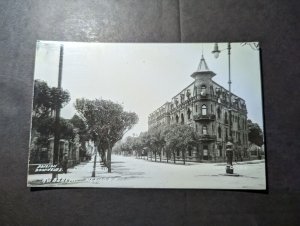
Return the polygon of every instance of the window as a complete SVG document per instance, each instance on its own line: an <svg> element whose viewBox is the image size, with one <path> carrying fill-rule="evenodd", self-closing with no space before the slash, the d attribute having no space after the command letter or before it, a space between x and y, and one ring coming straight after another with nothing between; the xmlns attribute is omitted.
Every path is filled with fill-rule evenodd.
<svg viewBox="0 0 300 226"><path fill-rule="evenodd" d="M198 112L198 105L195 105L195 112Z"/></svg>
<svg viewBox="0 0 300 226"><path fill-rule="evenodd" d="M203 155L206 156L208 155L208 147L209 146L205 145L203 147Z"/></svg>
<svg viewBox="0 0 300 226"><path fill-rule="evenodd" d="M196 123L196 127L194 128L196 128L196 132L198 132L198 125Z"/></svg>
<svg viewBox="0 0 300 226"><path fill-rule="evenodd" d="M225 124L228 124L228 116L226 111L225 114Z"/></svg>
<svg viewBox="0 0 300 226"><path fill-rule="evenodd" d="M207 135L207 126L203 126L202 129L202 133L203 135Z"/></svg>
<svg viewBox="0 0 300 226"><path fill-rule="evenodd" d="M187 113L188 119L190 119L191 111L188 107Z"/></svg>
<svg viewBox="0 0 300 226"><path fill-rule="evenodd" d="M182 104L184 101L184 94L180 94L180 100Z"/></svg>
<svg viewBox="0 0 300 226"><path fill-rule="evenodd" d="M214 95L214 90L212 86L210 86L210 92L213 97Z"/></svg>
<svg viewBox="0 0 300 226"><path fill-rule="evenodd" d="M227 141L228 139L228 129L226 128L225 140Z"/></svg>
<svg viewBox="0 0 300 226"><path fill-rule="evenodd" d="M207 86L203 85L201 87L201 95L204 96L206 95L206 87Z"/></svg>
<svg viewBox="0 0 300 226"><path fill-rule="evenodd" d="M211 103L211 112L213 115L214 110L213 112L213 105Z"/></svg>
<svg viewBox="0 0 300 226"><path fill-rule="evenodd" d="M222 156L222 146L220 144L218 147L220 156Z"/></svg>
<svg viewBox="0 0 300 226"><path fill-rule="evenodd" d="M180 122L179 121L179 118L177 114L176 116L176 123Z"/></svg>
<svg viewBox="0 0 300 226"><path fill-rule="evenodd" d="M202 115L207 115L207 106L206 105L202 105L201 110Z"/></svg>
<svg viewBox="0 0 300 226"><path fill-rule="evenodd" d="M217 111L218 119L222 118L221 117L221 109L218 107Z"/></svg>
<svg viewBox="0 0 300 226"><path fill-rule="evenodd" d="M185 115L181 114L181 124L184 124L184 116Z"/></svg>
<svg viewBox="0 0 300 226"><path fill-rule="evenodd" d="M222 131L220 125L218 128L218 137L221 138Z"/></svg>

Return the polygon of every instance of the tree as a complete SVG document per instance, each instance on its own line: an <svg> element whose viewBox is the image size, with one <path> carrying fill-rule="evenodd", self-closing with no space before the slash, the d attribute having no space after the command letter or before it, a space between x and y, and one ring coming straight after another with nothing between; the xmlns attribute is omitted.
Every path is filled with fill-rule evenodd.
<svg viewBox="0 0 300 226"><path fill-rule="evenodd" d="M39 80L35 80L34 83L33 109L32 116L32 130L31 151L38 151L40 147L44 147L48 146L49 142L49 138L54 135L56 127L54 118L52 117L54 112L56 108L61 108L67 104L70 100L70 95L68 91L51 87L44 81ZM69 137L73 137L73 129L71 129L72 126L67 122L62 119L59 120L62 124L62 138Z"/></svg>
<svg viewBox="0 0 300 226"><path fill-rule="evenodd" d="M63 139L68 140L72 140L74 139L76 134L74 125L73 125L69 119L65 119L61 118L60 121L60 138Z"/></svg>
<svg viewBox="0 0 300 226"><path fill-rule="evenodd" d="M70 100L70 95L68 91L56 88L57 87L49 87L47 83L44 81L39 80L35 80L34 83L34 87L33 108L33 114L36 118L37 117L51 116L53 111L58 107L61 108L65 106Z"/></svg>
<svg viewBox="0 0 300 226"><path fill-rule="evenodd" d="M33 104L33 108L34 116L38 117L42 115L48 115L50 114L51 106L51 90L49 86L48 86L46 82L38 80L35 80L34 83L34 89Z"/></svg>
<svg viewBox="0 0 300 226"><path fill-rule="evenodd" d="M50 97L51 103L51 109L54 110L60 108L60 109L64 107L70 100L70 95L68 91L55 87L52 87L50 91L51 99Z"/></svg>
<svg viewBox="0 0 300 226"><path fill-rule="evenodd" d="M132 148L135 152L137 157L141 157L143 153L143 147L142 142L140 137L134 137L133 141Z"/></svg>
<svg viewBox="0 0 300 226"><path fill-rule="evenodd" d="M263 143L263 134L262 130L258 124L256 123L254 123L250 120L247 121L248 125L248 132L249 130L248 136L248 140L252 143L257 144L255 145L261 146Z"/></svg>
<svg viewBox="0 0 300 226"><path fill-rule="evenodd" d="M162 150L165 144L166 143L165 138L164 128L159 128L157 129L153 129L150 133L150 147L154 152L155 157L155 161L156 161L156 157L157 153L158 153L160 157L160 162L162 159Z"/></svg>
<svg viewBox="0 0 300 226"><path fill-rule="evenodd" d="M184 165L185 164L186 158L186 151L190 148L191 148L197 144L199 140L197 133L195 132L193 128L187 125L175 124L172 125L167 127L165 131L166 148L167 152L171 152L173 155L174 159L174 163L176 163L176 152L181 152L183 160Z"/></svg>
<svg viewBox="0 0 300 226"><path fill-rule="evenodd" d="M79 141L81 145L80 146L80 155L81 157L85 157L86 155L86 150L87 152L85 145L86 142L89 141L90 137L88 131L87 126L83 119L82 119L77 115L75 114L70 120L70 121L73 125L77 131L77 132L79 136Z"/></svg>
<svg viewBox="0 0 300 226"><path fill-rule="evenodd" d="M147 132L142 132L139 137L140 137L141 147L147 156L147 161L148 159L148 149L149 151L151 147L151 143L150 134Z"/></svg>
<svg viewBox="0 0 300 226"><path fill-rule="evenodd" d="M63 90L58 91L57 88L50 88L45 81L35 80L34 86L33 109L32 124L32 128L38 132L42 136L48 137L54 133L54 118L52 117L52 113L55 109L55 106L58 105L61 109L65 105L70 101L70 96L68 92Z"/></svg>
<svg viewBox="0 0 300 226"><path fill-rule="evenodd" d="M125 133L131 129L138 121L138 116L133 112L128 112L124 111L122 106L109 100L105 100L101 99L90 100L82 98L76 100L75 107L79 115L85 122L88 126L88 130L90 135L92 139L98 147L102 152L106 151L107 154L106 165L108 169L108 172L111 172L111 154L113 145L118 141L121 140Z"/></svg>

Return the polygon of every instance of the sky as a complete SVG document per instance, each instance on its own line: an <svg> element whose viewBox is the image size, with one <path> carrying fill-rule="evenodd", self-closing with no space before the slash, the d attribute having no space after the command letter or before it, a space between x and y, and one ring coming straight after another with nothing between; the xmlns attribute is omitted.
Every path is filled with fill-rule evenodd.
<svg viewBox="0 0 300 226"><path fill-rule="evenodd" d="M137 134L148 129L148 115L166 102L195 80L190 75L196 70L203 54L209 69L217 74L213 80L228 90L228 55L226 43L219 43L220 56L216 59L211 52L215 43L87 43L63 42L64 48L62 79L62 87L70 92L71 100L61 111L61 116L65 118L71 118L76 112L74 105L76 98L84 98L93 99L97 98L108 99L123 105L124 110L136 112L139 117L139 122L129 131L127 135ZM231 68L232 92L246 101L249 119L263 127L261 81L259 51L253 49L248 45L241 45L241 43L231 43ZM57 86L58 81L59 51L61 42L37 41L34 78L46 81L49 86Z"/></svg>

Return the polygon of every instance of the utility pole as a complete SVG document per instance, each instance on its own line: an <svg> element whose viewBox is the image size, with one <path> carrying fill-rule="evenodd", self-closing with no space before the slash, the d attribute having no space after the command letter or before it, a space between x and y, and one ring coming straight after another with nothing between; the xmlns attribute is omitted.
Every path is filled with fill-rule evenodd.
<svg viewBox="0 0 300 226"><path fill-rule="evenodd" d="M60 132L60 105L59 107L57 102L56 104L55 115L55 122L54 141L54 147L53 160L53 164L58 164L60 160L61 156L60 156L61 154L59 150ZM62 77L63 61L64 47L61 43L60 48L59 67L58 81L58 85L57 87L60 93L61 89Z"/></svg>

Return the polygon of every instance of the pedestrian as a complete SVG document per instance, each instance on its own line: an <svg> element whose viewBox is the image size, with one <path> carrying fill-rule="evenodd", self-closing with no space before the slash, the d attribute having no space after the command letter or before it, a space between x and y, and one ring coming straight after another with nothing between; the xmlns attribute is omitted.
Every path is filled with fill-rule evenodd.
<svg viewBox="0 0 300 226"><path fill-rule="evenodd" d="M63 157L62 164L63 172L66 173L67 173L68 161L68 155L66 152Z"/></svg>

